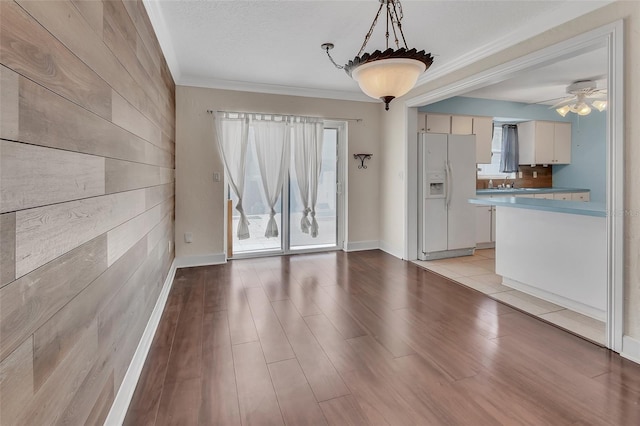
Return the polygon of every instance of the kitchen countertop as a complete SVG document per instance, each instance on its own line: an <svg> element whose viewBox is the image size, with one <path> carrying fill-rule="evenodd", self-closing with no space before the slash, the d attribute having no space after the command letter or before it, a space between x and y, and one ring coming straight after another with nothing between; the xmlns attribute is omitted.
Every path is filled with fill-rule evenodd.
<svg viewBox="0 0 640 426"><path fill-rule="evenodd" d="M476 195L479 196L487 195L516 194L535 194L558 193L570 193L589 192L589 189L577 188L572 188L553 187L549 188L517 188L499 189L495 188L489 189L480 189L476 190Z"/></svg>
<svg viewBox="0 0 640 426"><path fill-rule="evenodd" d="M600 217L606 217L606 207L605 203L575 201L556 200L535 198L520 198L505 196L507 197L487 198L475 198L469 199L470 204L493 205L500 207L508 207L528 209L582 215Z"/></svg>

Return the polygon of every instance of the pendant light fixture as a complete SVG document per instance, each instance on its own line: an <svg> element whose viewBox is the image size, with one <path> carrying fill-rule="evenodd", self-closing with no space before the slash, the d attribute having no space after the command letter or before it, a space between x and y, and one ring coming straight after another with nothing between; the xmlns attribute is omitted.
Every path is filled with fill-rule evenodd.
<svg viewBox="0 0 640 426"><path fill-rule="evenodd" d="M359 84L360 89L367 95L373 98L380 99L385 103L385 110L389 110L389 103L395 98L404 95L414 87L420 75L430 67L433 61L432 54L414 49L408 49L401 23L403 13L400 0L380 0L380 6L369 30L365 37L364 42L356 57L343 66L336 63L328 51L335 47L331 42L320 45L336 68L342 69ZM363 53L384 7L386 11L386 51L377 50L372 53ZM389 43L390 29L394 36L396 49L390 48ZM399 36L404 46L400 48L400 41Z"/></svg>

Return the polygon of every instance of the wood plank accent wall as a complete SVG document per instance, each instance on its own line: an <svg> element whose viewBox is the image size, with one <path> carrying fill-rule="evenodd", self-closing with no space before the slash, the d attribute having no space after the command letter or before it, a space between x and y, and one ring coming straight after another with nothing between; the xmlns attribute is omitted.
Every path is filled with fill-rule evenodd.
<svg viewBox="0 0 640 426"><path fill-rule="evenodd" d="M0 425L68 424L102 424L119 388L173 261L175 148L175 86L141 0L56 0L52 1L0 0Z"/></svg>

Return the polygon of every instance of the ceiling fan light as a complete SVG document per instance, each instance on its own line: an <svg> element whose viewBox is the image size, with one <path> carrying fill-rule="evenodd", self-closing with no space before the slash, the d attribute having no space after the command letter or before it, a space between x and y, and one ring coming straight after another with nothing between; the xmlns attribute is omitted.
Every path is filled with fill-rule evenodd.
<svg viewBox="0 0 640 426"><path fill-rule="evenodd" d="M597 110L601 112L605 110L607 107L607 101L605 100L597 100L592 102L592 106L596 108Z"/></svg>
<svg viewBox="0 0 640 426"><path fill-rule="evenodd" d="M583 102L575 106L575 113L581 116L583 116L587 115L591 113L591 108L587 104Z"/></svg>
<svg viewBox="0 0 640 426"><path fill-rule="evenodd" d="M571 110L569 106L567 105L556 109L556 112L563 117L565 117L570 111Z"/></svg>
<svg viewBox="0 0 640 426"><path fill-rule="evenodd" d="M402 96L411 90L416 83L418 78L426 69L425 64L419 60L399 58L378 60L360 65L351 71L352 78L358 82L360 89L367 95L376 99L384 99L388 97L395 98Z"/></svg>

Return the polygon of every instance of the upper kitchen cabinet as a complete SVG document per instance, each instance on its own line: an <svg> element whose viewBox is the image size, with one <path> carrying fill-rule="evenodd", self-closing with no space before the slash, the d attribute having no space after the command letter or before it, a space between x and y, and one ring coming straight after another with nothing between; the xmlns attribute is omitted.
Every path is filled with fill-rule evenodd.
<svg viewBox="0 0 640 426"><path fill-rule="evenodd" d="M519 159L519 163L524 165L547 164L569 164L571 161L571 123L546 121L530 121L518 123Z"/></svg>
<svg viewBox="0 0 640 426"><path fill-rule="evenodd" d="M479 164L491 164L493 131L493 117L473 117L473 131L472 133L476 135L476 162Z"/></svg>
<svg viewBox="0 0 640 426"><path fill-rule="evenodd" d="M451 115L431 114L426 114L426 132L431 133L436 133L451 134Z"/></svg>
<svg viewBox="0 0 640 426"><path fill-rule="evenodd" d="M457 116L455 115L451 117L451 134L462 135L468 135L473 134L473 117L467 116Z"/></svg>
<svg viewBox="0 0 640 426"><path fill-rule="evenodd" d="M438 133L462 135L467 135L472 134L476 135L476 163L485 164L491 163L491 148L493 133L493 117L479 117L458 115L436 114L426 114L424 121L425 126L423 130L429 133Z"/></svg>

